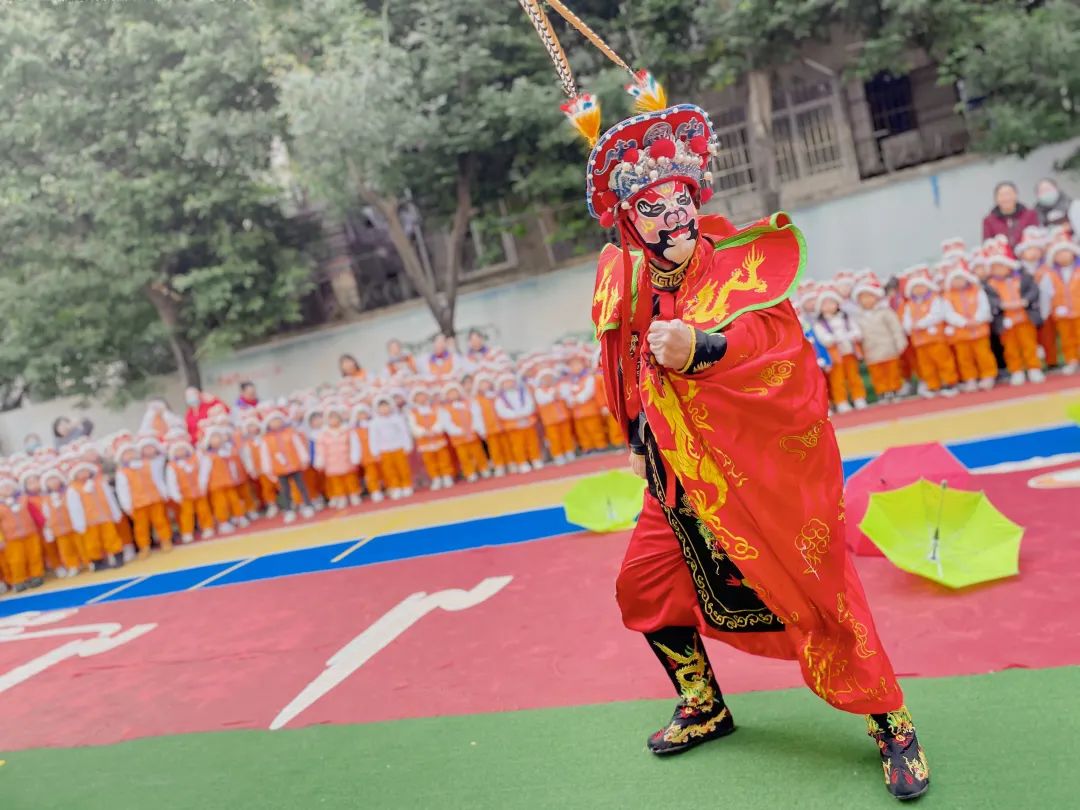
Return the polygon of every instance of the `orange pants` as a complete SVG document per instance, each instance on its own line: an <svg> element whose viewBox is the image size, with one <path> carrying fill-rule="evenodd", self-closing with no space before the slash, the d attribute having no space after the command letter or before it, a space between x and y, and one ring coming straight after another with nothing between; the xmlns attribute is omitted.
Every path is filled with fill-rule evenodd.
<svg viewBox="0 0 1080 810"><path fill-rule="evenodd" d="M63 564L60 555L58 546L56 542L51 543L43 541L43 558L46 569L54 571Z"/></svg>
<svg viewBox="0 0 1080 810"><path fill-rule="evenodd" d="M44 576L44 563L42 549L42 540L36 533L24 538L7 540L4 552L7 561L9 582L12 586L21 584L29 579Z"/></svg>
<svg viewBox="0 0 1080 810"><path fill-rule="evenodd" d="M244 506L245 513L251 513L256 511L257 506L255 497L253 491L253 482L247 480L237 486L237 492Z"/></svg>
<svg viewBox="0 0 1080 810"><path fill-rule="evenodd" d="M1044 350L1046 366L1052 367L1057 365L1058 357L1058 349L1057 344L1058 336L1062 334L1057 317L1051 314L1038 329L1037 335L1039 344ZM1066 356L1065 363L1070 362ZM1062 348L1064 354L1064 344Z"/></svg>
<svg viewBox="0 0 1080 810"><path fill-rule="evenodd" d="M246 514L244 503L236 488L230 486L210 491L209 496L209 501L214 517L219 524L229 521L230 517L241 518Z"/></svg>
<svg viewBox="0 0 1080 810"><path fill-rule="evenodd" d="M135 509L132 516L134 541L139 550L149 550L151 541L150 532L151 524L162 548L172 548L172 529L168 519L165 502L159 502Z"/></svg>
<svg viewBox="0 0 1080 810"><path fill-rule="evenodd" d="M326 495L328 499L344 498L359 491L358 477L356 472L351 472L341 475L332 476L330 475L325 476Z"/></svg>
<svg viewBox="0 0 1080 810"><path fill-rule="evenodd" d="M534 462L541 462L541 452L538 433L534 426L507 431L511 449L511 462L521 466Z"/></svg>
<svg viewBox="0 0 1080 810"><path fill-rule="evenodd" d="M1060 337L1062 354L1066 363L1075 363L1080 361L1080 318L1056 318L1056 333ZM1054 356L1047 352L1047 363L1051 363L1051 356L1056 362L1056 346Z"/></svg>
<svg viewBox="0 0 1080 810"><path fill-rule="evenodd" d="M625 444L625 440L622 429L614 415L609 413L605 418L607 429L608 444L611 446L620 447Z"/></svg>
<svg viewBox="0 0 1080 810"><path fill-rule="evenodd" d="M554 459L576 450L572 423L568 420L545 426L544 430L549 452Z"/></svg>
<svg viewBox="0 0 1080 810"><path fill-rule="evenodd" d="M898 392L902 386L900 357L867 365L873 389L879 397L885 394Z"/></svg>
<svg viewBox="0 0 1080 810"><path fill-rule="evenodd" d="M1006 365L1010 373L1014 373L1025 370L1041 370L1041 365L1037 353L1037 336L1036 329L1032 323L1024 322L1015 325L1001 333L1000 337L1002 343Z"/></svg>
<svg viewBox="0 0 1080 810"><path fill-rule="evenodd" d="M105 523L87 527L86 532L80 537L83 558L90 562L101 560L107 554L118 554L122 551L124 543L114 523Z"/></svg>
<svg viewBox="0 0 1080 810"><path fill-rule="evenodd" d="M588 451L605 449L608 443L607 438L606 428L602 415L594 415L574 419L574 429L578 443L583 451Z"/></svg>
<svg viewBox="0 0 1080 810"><path fill-rule="evenodd" d="M916 371L915 349L909 344L908 344L900 356L900 374L903 381L908 381Z"/></svg>
<svg viewBox="0 0 1080 810"><path fill-rule="evenodd" d="M478 438L468 442L454 446L454 452L463 475L467 478L486 470L488 466L488 460L484 452L482 443Z"/></svg>
<svg viewBox="0 0 1080 810"><path fill-rule="evenodd" d="M989 336L972 340L956 342L951 346L956 358L960 379L964 381L994 379L997 375L997 363L991 350Z"/></svg>
<svg viewBox="0 0 1080 810"><path fill-rule="evenodd" d="M195 523L197 517L200 530L214 529L215 523L207 497L203 496L192 500L185 500L180 503L178 519L180 534L185 535L192 535L195 530Z"/></svg>
<svg viewBox="0 0 1080 810"><path fill-rule="evenodd" d="M124 515L115 525L124 545L131 545L134 541L134 533L131 519Z"/></svg>
<svg viewBox="0 0 1080 810"><path fill-rule="evenodd" d="M383 477L381 469L380 460L376 458L366 461L363 468L364 485L369 494L382 491L383 487Z"/></svg>
<svg viewBox="0 0 1080 810"><path fill-rule="evenodd" d="M428 475L432 480L446 476L452 476L454 472L454 463L449 446L436 450L420 452L424 467Z"/></svg>
<svg viewBox="0 0 1080 810"><path fill-rule="evenodd" d="M5 549L0 549L0 580L9 585L13 584L11 580L10 569Z"/></svg>
<svg viewBox="0 0 1080 810"><path fill-rule="evenodd" d="M407 453L403 450L385 452L379 460L382 476L388 489L411 489L413 485L412 470Z"/></svg>
<svg viewBox="0 0 1080 810"><path fill-rule="evenodd" d="M938 391L942 386L949 387L955 386L958 380L956 364L949 346L943 342L936 342L916 347L916 355L919 376L930 391Z"/></svg>
<svg viewBox="0 0 1080 810"><path fill-rule="evenodd" d="M259 497L264 507L276 504L277 498L277 486L267 475L260 475L258 479L258 487Z"/></svg>
<svg viewBox="0 0 1080 810"><path fill-rule="evenodd" d="M511 457L511 449L508 434L505 432L499 432L488 435L486 439L488 451L492 465L498 468L504 468L510 463Z"/></svg>
<svg viewBox="0 0 1080 810"><path fill-rule="evenodd" d="M52 545L59 557L60 562L65 568L76 570L87 564L90 561L83 556L83 550L79 535L74 532L56 538L55 543L46 543L46 549Z"/></svg>
<svg viewBox="0 0 1080 810"><path fill-rule="evenodd" d="M838 405L849 400L866 399L866 390L859 369L859 362L854 354L843 355L839 362L834 362L828 374L830 391L833 404Z"/></svg>

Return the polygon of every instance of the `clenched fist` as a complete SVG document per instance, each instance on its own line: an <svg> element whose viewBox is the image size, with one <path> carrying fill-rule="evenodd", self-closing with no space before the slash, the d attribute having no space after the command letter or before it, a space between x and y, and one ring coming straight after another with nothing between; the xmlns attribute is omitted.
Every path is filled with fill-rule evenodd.
<svg viewBox="0 0 1080 810"><path fill-rule="evenodd" d="M651 324L647 337L650 350L659 364L670 369L679 370L685 368L689 361L694 342L694 329L680 320L673 321L655 321Z"/></svg>
<svg viewBox="0 0 1080 810"><path fill-rule="evenodd" d="M629 456L629 463L632 473L638 477L644 479L646 476L646 460L644 455L641 455L631 452Z"/></svg>

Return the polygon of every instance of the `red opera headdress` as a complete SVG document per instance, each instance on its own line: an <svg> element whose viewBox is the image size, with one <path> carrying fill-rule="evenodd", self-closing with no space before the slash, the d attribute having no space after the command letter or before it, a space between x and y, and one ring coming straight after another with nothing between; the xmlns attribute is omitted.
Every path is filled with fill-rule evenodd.
<svg viewBox="0 0 1080 810"><path fill-rule="evenodd" d="M519 0L537 31L555 66L564 90L570 100L561 106L576 129L585 137L592 149L587 165L586 196L589 211L606 228L612 228L620 218L620 209L628 209L631 199L644 190L664 181L680 180L690 188L699 206L711 197L708 161L716 149L713 128L707 112L694 105L684 104L668 107L665 90L649 71L635 71L606 43L559 0L546 0L551 7L614 63L629 73L632 81L625 88L635 100L635 115L612 127L600 136L601 114L599 104L591 94L579 92L564 52L539 0Z"/></svg>

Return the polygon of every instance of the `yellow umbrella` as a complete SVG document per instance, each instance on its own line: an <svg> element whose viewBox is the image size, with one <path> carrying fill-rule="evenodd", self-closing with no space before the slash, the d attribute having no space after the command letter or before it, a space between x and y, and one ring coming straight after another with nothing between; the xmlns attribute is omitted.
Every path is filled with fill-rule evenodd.
<svg viewBox="0 0 1080 810"><path fill-rule="evenodd" d="M594 532L613 532L632 528L642 508L645 482L629 472L617 470L587 477L578 482L566 496L563 503L567 520Z"/></svg>
<svg viewBox="0 0 1080 810"><path fill-rule="evenodd" d="M1007 518L982 493L951 489L922 479L905 487L871 495L869 508L859 527L898 568L954 588L958 588L1019 574L1019 549L1024 529Z"/></svg>

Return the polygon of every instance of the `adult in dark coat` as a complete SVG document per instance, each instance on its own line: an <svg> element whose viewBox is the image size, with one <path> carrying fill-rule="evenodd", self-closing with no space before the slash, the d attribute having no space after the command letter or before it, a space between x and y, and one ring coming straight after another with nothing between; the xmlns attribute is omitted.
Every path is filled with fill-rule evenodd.
<svg viewBox="0 0 1080 810"><path fill-rule="evenodd" d="M983 220L983 241L1004 234L1007 238L1011 249L1019 242L1025 227L1040 225L1037 212L1024 206L1019 200L1017 186L1010 181L1003 181L996 186L994 192L995 206Z"/></svg>

